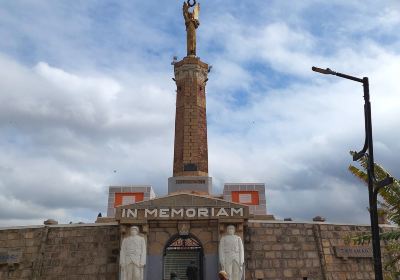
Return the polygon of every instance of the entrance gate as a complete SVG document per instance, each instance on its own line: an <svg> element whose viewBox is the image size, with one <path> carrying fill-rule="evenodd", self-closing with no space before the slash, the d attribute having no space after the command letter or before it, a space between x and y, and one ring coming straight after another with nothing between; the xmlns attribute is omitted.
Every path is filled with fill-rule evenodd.
<svg viewBox="0 0 400 280"><path fill-rule="evenodd" d="M196 280L203 280L203 249L201 244L193 235L184 236L177 235L170 239L164 251L163 270L163 280L169 280L171 272L175 272L180 280L188 280L186 273L187 268L190 266L195 266L197 269L197 276Z"/></svg>

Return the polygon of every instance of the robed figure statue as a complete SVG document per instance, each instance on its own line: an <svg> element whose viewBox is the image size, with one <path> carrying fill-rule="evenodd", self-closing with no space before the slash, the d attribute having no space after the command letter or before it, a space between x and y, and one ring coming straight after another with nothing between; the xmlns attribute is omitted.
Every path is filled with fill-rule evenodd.
<svg viewBox="0 0 400 280"><path fill-rule="evenodd" d="M187 36L187 55L190 56L196 56L196 30L200 24L199 19L200 6L198 2L194 5L193 12L190 12L189 9L190 8L188 3L184 1L183 8L183 14L185 21Z"/></svg>
<svg viewBox="0 0 400 280"><path fill-rule="evenodd" d="M135 226L130 228L130 235L123 239L121 247L120 256L121 280L143 280L144 268L146 261L146 243L144 237L139 235L139 228Z"/></svg>
<svg viewBox="0 0 400 280"><path fill-rule="evenodd" d="M222 270L226 272L229 276L229 280L241 280L243 275L244 255L244 249L242 240L239 236L235 235L235 228L232 224L227 227L227 234L222 237L220 241L219 248L219 259Z"/></svg>

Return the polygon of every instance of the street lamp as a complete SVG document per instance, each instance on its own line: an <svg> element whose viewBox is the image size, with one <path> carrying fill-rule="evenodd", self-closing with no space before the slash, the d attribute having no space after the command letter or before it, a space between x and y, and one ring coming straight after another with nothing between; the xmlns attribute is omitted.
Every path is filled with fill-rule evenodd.
<svg viewBox="0 0 400 280"><path fill-rule="evenodd" d="M376 280L383 280L380 243L377 205L377 197L380 190L382 188L393 183L393 178L387 174L385 180L377 181L375 177L374 168L373 142L372 135L371 107L369 91L369 84L368 77L359 78L334 71L328 68L324 69L312 67L313 71L323 74L332 75L358 82L363 84L364 96L365 138L364 146L361 151L353 154L353 161L357 161L365 156L368 160L367 169L370 213L371 227L375 277Z"/></svg>

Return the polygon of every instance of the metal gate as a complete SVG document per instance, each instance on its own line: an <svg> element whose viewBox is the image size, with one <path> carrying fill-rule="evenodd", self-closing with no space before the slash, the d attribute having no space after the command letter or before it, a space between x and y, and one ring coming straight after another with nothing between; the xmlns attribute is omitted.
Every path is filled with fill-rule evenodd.
<svg viewBox="0 0 400 280"><path fill-rule="evenodd" d="M203 250L201 245L199 241L192 236L176 236L172 238L166 247L164 252L163 271L163 280L169 280L171 272L175 272L180 280L188 280L186 273L189 266L193 266L197 268L197 276L196 280L203 280L202 274L203 270Z"/></svg>

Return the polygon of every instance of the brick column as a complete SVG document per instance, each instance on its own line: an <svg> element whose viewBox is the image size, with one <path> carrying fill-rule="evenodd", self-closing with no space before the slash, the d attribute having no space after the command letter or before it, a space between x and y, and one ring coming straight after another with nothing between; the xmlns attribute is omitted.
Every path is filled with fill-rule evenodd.
<svg viewBox="0 0 400 280"><path fill-rule="evenodd" d="M185 57L182 61L178 62L174 65L176 85L177 85L176 111L175 130L174 162L173 169L173 176L208 176L208 157L207 136L206 103L205 88L207 79L208 69L208 65L200 61L200 59L195 57Z"/></svg>
<svg viewBox="0 0 400 280"><path fill-rule="evenodd" d="M169 193L180 191L194 191L207 193L211 193L211 179L208 175L208 156L207 133L206 106L206 97L205 90L209 66L197 57L193 56L187 56L182 60L174 64L174 71L177 88L175 128L174 161L173 166L173 176L169 180Z"/></svg>

